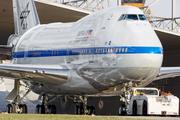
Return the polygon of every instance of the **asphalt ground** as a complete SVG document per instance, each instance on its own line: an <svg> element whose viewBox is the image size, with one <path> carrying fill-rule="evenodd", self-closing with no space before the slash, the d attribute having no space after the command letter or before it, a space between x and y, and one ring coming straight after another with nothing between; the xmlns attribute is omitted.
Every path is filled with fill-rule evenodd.
<svg viewBox="0 0 180 120"><path fill-rule="evenodd" d="M128 118L139 119L142 120L140 119L145 119L158 120L180 120L180 119L179 115L178 117L174 116L173 117L169 116L114 116L112 117L117 117L117 118L119 117L124 118Z"/></svg>

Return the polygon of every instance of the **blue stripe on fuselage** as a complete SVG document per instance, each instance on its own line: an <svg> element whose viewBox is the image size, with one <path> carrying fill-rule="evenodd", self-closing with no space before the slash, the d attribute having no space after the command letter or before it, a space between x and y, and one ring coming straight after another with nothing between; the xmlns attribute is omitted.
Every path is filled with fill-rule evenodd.
<svg viewBox="0 0 180 120"><path fill-rule="evenodd" d="M136 47L132 46L134 47L103 47L85 48L77 48L69 49L51 50L43 50L31 51L15 52L14 54L14 58L34 57L43 57L60 56L65 56L80 55L84 55L101 54L163 54L163 49L160 47Z"/></svg>

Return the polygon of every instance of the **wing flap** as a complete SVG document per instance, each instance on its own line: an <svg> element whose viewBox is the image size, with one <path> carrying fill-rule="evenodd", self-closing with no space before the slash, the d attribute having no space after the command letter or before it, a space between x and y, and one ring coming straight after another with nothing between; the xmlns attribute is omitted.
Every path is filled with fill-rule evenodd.
<svg viewBox="0 0 180 120"><path fill-rule="evenodd" d="M0 64L0 77L15 79L19 79L33 82L40 83L47 83L57 85L59 85L67 82L68 78L68 74L69 68L68 70L65 66L53 65L28 65L10 64Z"/></svg>

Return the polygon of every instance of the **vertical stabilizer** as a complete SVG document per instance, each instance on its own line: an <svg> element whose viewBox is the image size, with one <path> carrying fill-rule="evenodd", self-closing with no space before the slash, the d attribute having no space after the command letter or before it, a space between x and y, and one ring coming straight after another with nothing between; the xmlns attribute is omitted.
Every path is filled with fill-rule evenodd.
<svg viewBox="0 0 180 120"><path fill-rule="evenodd" d="M29 29L40 24L39 18L37 12L34 2L34 0L13 0L13 7L14 17L15 33L17 35L22 35Z"/></svg>

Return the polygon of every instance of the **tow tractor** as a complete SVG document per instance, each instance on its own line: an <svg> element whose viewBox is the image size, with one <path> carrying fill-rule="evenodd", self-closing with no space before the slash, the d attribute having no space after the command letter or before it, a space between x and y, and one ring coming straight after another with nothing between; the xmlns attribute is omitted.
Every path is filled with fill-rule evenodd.
<svg viewBox="0 0 180 120"><path fill-rule="evenodd" d="M179 115L179 98L175 96L170 93L161 92L156 88L149 88L145 87L143 88L133 87L129 89L128 90L127 84L121 91L123 94L119 97L121 97L120 102L121 100L121 103L119 107L119 115L144 115L142 116L151 115Z"/></svg>

